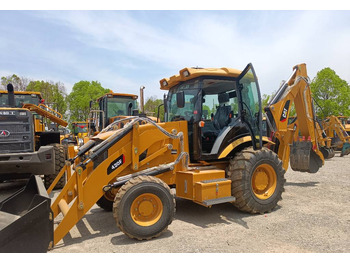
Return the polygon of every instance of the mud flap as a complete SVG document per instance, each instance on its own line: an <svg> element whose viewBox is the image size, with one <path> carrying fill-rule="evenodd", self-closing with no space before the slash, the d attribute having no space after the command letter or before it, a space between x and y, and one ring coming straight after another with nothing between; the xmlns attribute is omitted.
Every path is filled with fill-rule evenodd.
<svg viewBox="0 0 350 262"><path fill-rule="evenodd" d="M46 252L53 243L53 214L50 207L51 201L47 193L41 178L38 176L32 176L25 187L19 190L11 196L0 203L0 253L31 253Z"/></svg>
<svg viewBox="0 0 350 262"><path fill-rule="evenodd" d="M312 143L309 141L300 141L296 142L293 142L290 153L290 165L292 169L292 170L297 171L303 172L316 173L323 164L323 163L320 157L313 151L312 147Z"/></svg>
<svg viewBox="0 0 350 262"><path fill-rule="evenodd" d="M340 156L342 157L349 154L350 152L350 143L346 142L344 143L343 144L343 145Z"/></svg>

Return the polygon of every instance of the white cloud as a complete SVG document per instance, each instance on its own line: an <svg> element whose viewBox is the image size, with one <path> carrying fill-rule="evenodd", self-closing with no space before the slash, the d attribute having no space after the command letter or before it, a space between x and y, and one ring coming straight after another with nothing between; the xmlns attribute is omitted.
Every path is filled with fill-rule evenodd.
<svg viewBox="0 0 350 262"><path fill-rule="evenodd" d="M160 26L142 21L132 12L117 11L113 12L41 12L37 14L49 21L66 26L74 37L84 45L97 50L107 50L110 54L115 53L119 54L123 63L119 61L96 65L87 63L88 59L80 58L70 50L48 50L41 53L42 57L65 67L78 77L94 77L90 80L100 80L105 87L138 92L139 85L144 84L153 87L146 90L160 96L162 92L154 90L161 78L170 76L177 73L182 68L188 66L217 67L231 67L243 69L248 62L253 62L260 82L262 93L271 94L278 86L282 79L288 78L293 66L299 63L307 63L309 75L312 79L319 70L327 66L332 68L342 77L350 83L350 55L348 45L350 39L349 32L348 12L320 12L316 11L304 12L237 12L233 13L221 12L179 12L179 19L172 22L172 28L166 31L167 26ZM132 70L144 68L144 75L133 74ZM119 72L118 68L128 68L131 73L127 74ZM164 23L170 22L164 16ZM110 64L114 64L114 68L109 68ZM156 76L160 78L154 80Z"/></svg>

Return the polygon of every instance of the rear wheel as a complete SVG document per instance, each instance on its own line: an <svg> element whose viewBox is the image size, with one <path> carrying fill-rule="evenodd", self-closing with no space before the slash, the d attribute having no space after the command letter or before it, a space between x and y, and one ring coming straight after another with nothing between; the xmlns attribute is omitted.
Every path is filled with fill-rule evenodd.
<svg viewBox="0 0 350 262"><path fill-rule="evenodd" d="M167 229L168 225L172 222L175 212L175 197L171 194L169 186L158 178L147 176L140 176L131 179L124 185L119 190L115 198L113 206L113 212L118 228L128 236L139 240L150 239L158 236Z"/></svg>
<svg viewBox="0 0 350 262"><path fill-rule="evenodd" d="M231 186L232 194L236 199L235 206L242 211L253 213L261 213L270 212L277 204L281 197L284 187L285 179L284 177L285 171L282 166L282 162L274 152L266 148L261 148L263 149L254 151L252 147L239 152L231 161L227 169L227 176L231 179L232 183Z"/></svg>
<svg viewBox="0 0 350 262"><path fill-rule="evenodd" d="M44 182L46 189L49 188L52 183L63 167L64 167L66 158L66 154L63 146L59 144L53 144L54 150L55 169L55 173L53 174L48 174L44 175ZM65 175L63 175L58 182L54 188L55 189L61 189L65 186L66 180Z"/></svg>

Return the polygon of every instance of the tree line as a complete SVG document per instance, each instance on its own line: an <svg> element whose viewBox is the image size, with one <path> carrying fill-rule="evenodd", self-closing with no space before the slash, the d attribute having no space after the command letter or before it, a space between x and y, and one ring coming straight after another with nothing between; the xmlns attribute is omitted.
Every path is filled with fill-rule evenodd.
<svg viewBox="0 0 350 262"><path fill-rule="evenodd" d="M1 82L0 89L6 90L7 83L12 83L16 91L33 91L40 92L48 105L57 111L64 115L65 119L69 119L69 122L76 121L85 121L88 117L91 100L95 101L96 99L109 92L110 90L103 87L99 81L80 81L74 84L71 92L68 95L64 84L60 82L38 80L34 80L14 74L7 76L1 76ZM337 75L335 71L328 67L319 71L314 79L312 80L310 85L315 103L315 109L319 117L322 118L332 115L341 116L350 116L350 87L348 83ZM149 115L157 116L159 105L163 103L163 100L151 95L145 102L145 112ZM264 94L262 97L262 105L266 106L269 100L273 95ZM164 114L164 110L160 110L160 119L163 119Z"/></svg>

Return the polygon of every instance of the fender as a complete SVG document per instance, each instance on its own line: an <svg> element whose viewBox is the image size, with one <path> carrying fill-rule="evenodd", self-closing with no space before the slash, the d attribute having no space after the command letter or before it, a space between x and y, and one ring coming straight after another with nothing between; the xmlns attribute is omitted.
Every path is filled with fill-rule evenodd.
<svg viewBox="0 0 350 262"><path fill-rule="evenodd" d="M224 149L220 154L218 158L219 159L225 158L228 154L238 146L244 143L251 142L252 140L251 136L245 136L243 137L238 139L233 142ZM275 144L275 143L269 140L268 137L262 136L262 140L264 144L265 143Z"/></svg>

